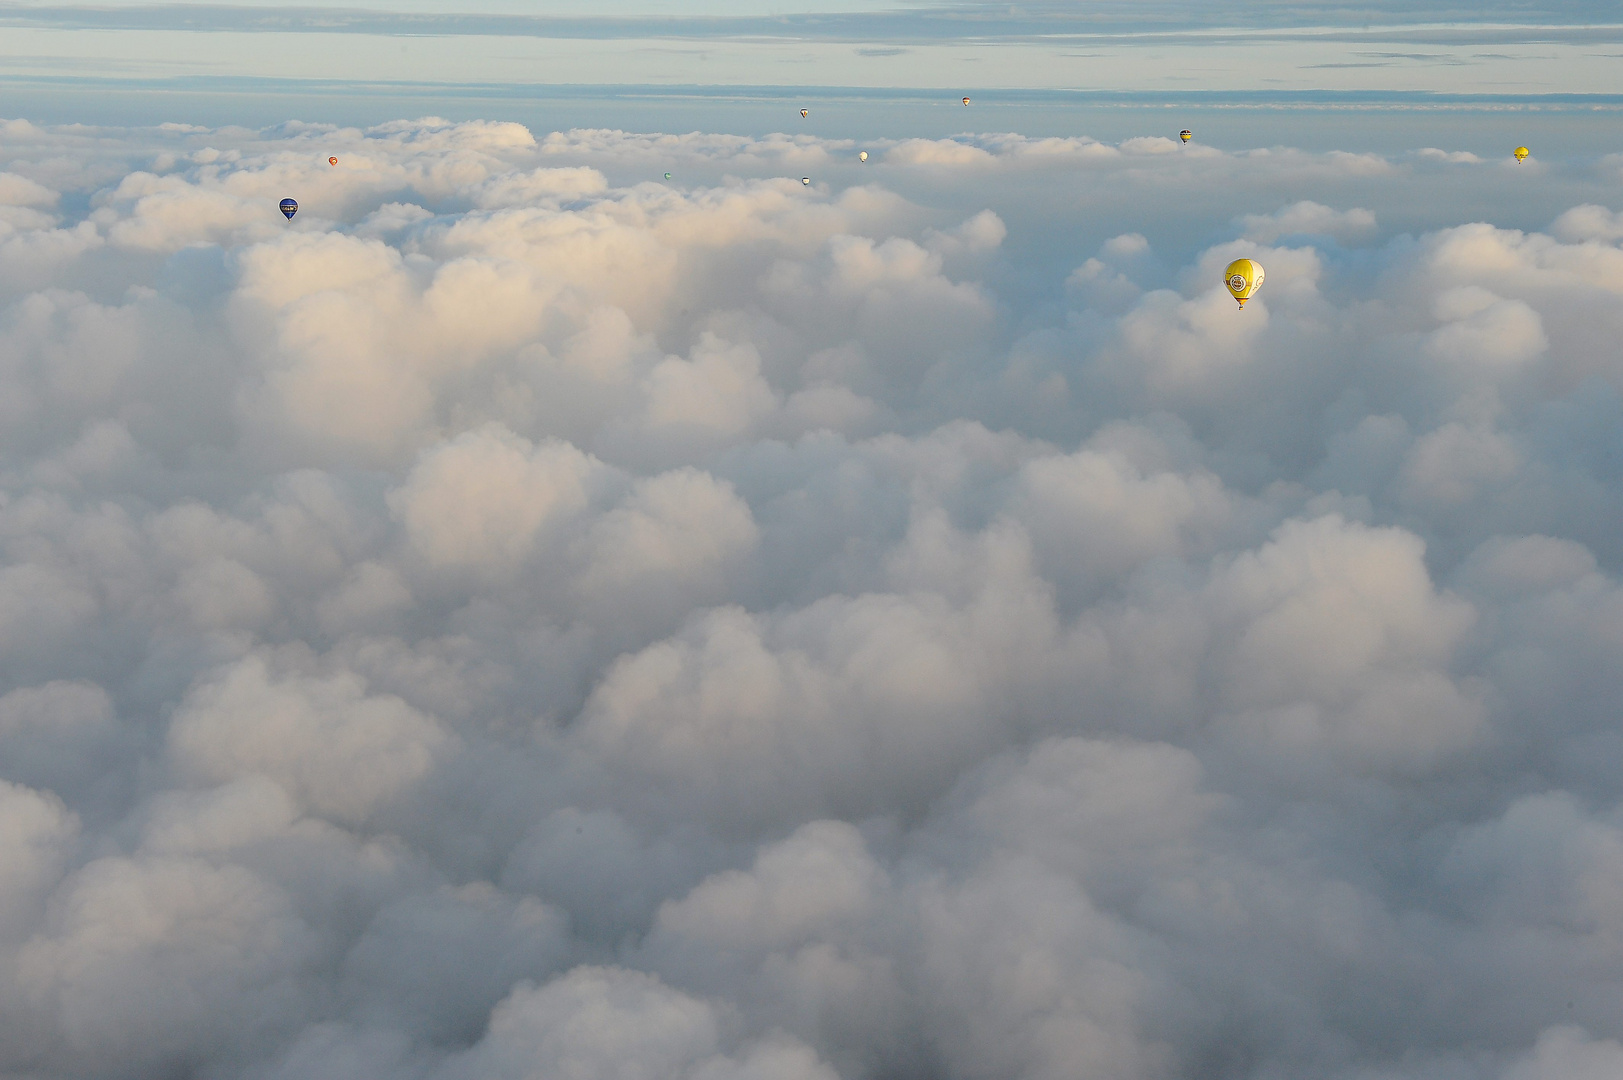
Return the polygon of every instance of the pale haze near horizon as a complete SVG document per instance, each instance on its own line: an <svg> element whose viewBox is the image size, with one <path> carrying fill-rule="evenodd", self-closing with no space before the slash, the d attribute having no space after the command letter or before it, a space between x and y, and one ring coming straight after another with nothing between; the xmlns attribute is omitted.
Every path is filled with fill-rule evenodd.
<svg viewBox="0 0 1623 1080"><path fill-rule="evenodd" d="M440 86L769 86L1186 92L1428 92L1476 95L1612 94L1623 43L1623 22L1608 5L1299 4L1107 3L852 5L628 2L608 5L495 3L472 11L424 2L379 0L357 5L143 4L125 1L104 6L12 4L0 8L8 40L0 78L26 87L68 79L116 80L150 89L180 80L306 81L340 108L346 85L376 83Z"/></svg>

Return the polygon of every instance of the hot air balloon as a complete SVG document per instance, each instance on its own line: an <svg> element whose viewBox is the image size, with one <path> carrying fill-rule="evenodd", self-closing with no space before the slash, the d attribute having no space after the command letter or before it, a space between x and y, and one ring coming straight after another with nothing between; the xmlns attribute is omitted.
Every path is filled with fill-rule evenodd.
<svg viewBox="0 0 1623 1080"><path fill-rule="evenodd" d="M859 153L859 160L865 163L868 159L868 154L865 150Z"/></svg>
<svg viewBox="0 0 1623 1080"><path fill-rule="evenodd" d="M279 205L281 211L287 219L292 220L298 209L298 204L293 198L284 198Z"/></svg>
<svg viewBox="0 0 1623 1080"><path fill-rule="evenodd" d="M672 179L672 175L669 171L664 174L664 179L668 181Z"/></svg>
<svg viewBox="0 0 1623 1080"><path fill-rule="evenodd" d="M967 107L971 104L971 99L967 96L962 99L962 104Z"/></svg>
<svg viewBox="0 0 1623 1080"><path fill-rule="evenodd" d="M1519 146L1513 151L1513 155L1519 164L1521 163L1529 156L1530 152L1528 148L1524 146Z"/></svg>
<svg viewBox="0 0 1623 1080"><path fill-rule="evenodd" d="M1192 139L1193 135L1192 131L1188 129L1183 129L1179 134L1180 139L1183 143L1187 143Z"/></svg>
<svg viewBox="0 0 1623 1080"><path fill-rule="evenodd" d="M811 179L808 177L802 177L801 181L803 185L808 186L811 184Z"/></svg>
<svg viewBox="0 0 1623 1080"><path fill-rule="evenodd" d="M1252 260L1243 258L1234 261L1228 265L1224 272L1225 284L1242 309L1247 301L1260 289L1264 281L1265 275L1263 267Z"/></svg>
<svg viewBox="0 0 1623 1080"><path fill-rule="evenodd" d="M338 163L338 159L335 157L329 157L328 162L330 166L334 166Z"/></svg>
<svg viewBox="0 0 1623 1080"><path fill-rule="evenodd" d="M800 110L800 114L803 118L807 118L809 115L809 110L805 109Z"/></svg>

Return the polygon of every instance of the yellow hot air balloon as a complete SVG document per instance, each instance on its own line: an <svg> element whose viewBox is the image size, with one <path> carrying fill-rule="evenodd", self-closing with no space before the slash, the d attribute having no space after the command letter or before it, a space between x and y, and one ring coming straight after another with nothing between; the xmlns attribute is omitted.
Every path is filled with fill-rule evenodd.
<svg viewBox="0 0 1623 1080"><path fill-rule="evenodd" d="M1183 143L1187 143L1192 139L1193 135L1192 131L1188 129L1180 130L1179 137Z"/></svg>
<svg viewBox="0 0 1623 1080"><path fill-rule="evenodd" d="M865 163L868 159L868 154L865 150L859 153L859 160Z"/></svg>
<svg viewBox="0 0 1623 1080"><path fill-rule="evenodd" d="M967 107L971 104L971 99L967 96L962 99L962 104Z"/></svg>
<svg viewBox="0 0 1623 1080"><path fill-rule="evenodd" d="M1521 163L1529 156L1530 152L1528 148L1524 146L1519 146L1513 151L1513 155L1519 164Z"/></svg>
<svg viewBox="0 0 1623 1080"><path fill-rule="evenodd" d="M1247 301L1260 289L1264 281L1265 273L1263 267L1251 259L1241 258L1230 263L1224 271L1224 283L1242 309Z"/></svg>
<svg viewBox="0 0 1623 1080"><path fill-rule="evenodd" d="M801 181L804 186L809 186L811 183L811 179L808 177L803 177Z"/></svg>

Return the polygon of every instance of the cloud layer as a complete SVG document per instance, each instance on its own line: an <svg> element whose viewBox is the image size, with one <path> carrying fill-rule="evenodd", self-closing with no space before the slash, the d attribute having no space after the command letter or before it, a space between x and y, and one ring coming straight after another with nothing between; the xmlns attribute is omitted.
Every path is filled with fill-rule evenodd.
<svg viewBox="0 0 1623 1080"><path fill-rule="evenodd" d="M995 135L854 145L805 137L662 136L419 120L370 129L0 128L0 1075L37 1078L898 1080L936 1078L1567 1080L1623 1073L1622 446L1623 224L1610 206L1619 161L1521 165L1426 149L1395 157ZM1242 254L1267 266L1267 287L1240 313L1219 271Z"/></svg>

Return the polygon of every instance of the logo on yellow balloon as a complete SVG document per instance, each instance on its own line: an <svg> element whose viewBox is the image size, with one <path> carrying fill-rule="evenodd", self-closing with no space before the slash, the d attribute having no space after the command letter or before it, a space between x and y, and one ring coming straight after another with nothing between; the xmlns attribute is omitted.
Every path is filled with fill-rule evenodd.
<svg viewBox="0 0 1623 1080"><path fill-rule="evenodd" d="M1264 279L1264 271L1261 265L1250 259L1237 259L1224 270L1225 284L1241 308L1260 288Z"/></svg>

